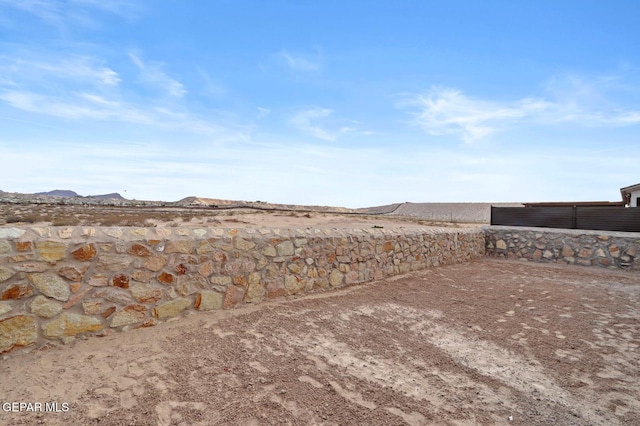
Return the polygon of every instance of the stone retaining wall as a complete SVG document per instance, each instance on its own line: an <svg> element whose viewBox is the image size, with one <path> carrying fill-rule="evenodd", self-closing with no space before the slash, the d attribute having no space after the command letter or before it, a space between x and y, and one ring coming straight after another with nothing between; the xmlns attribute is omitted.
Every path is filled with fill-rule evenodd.
<svg viewBox="0 0 640 426"><path fill-rule="evenodd" d="M243 303L256 303L266 299L281 297L375 280L432 266L462 262L485 254L485 236L482 230L421 229L412 231L393 231L381 229L321 230L150 228L106 227L0 227L0 354L22 347L33 347L70 341L78 336L107 334L111 332L150 326L190 310L201 311L232 308Z"/></svg>
<svg viewBox="0 0 640 426"><path fill-rule="evenodd" d="M640 235L636 233L620 232L519 227L491 226L486 229L486 254L490 256L527 259L534 261L628 269L640 271Z"/></svg>

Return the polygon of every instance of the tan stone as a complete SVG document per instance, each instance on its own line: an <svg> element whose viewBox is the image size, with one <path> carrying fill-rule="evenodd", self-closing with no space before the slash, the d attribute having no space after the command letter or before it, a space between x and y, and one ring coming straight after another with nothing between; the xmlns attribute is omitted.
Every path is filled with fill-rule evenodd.
<svg viewBox="0 0 640 426"><path fill-rule="evenodd" d="M246 258L242 258L240 259L234 260L226 263L223 267L224 273L231 276L248 274L255 271L256 264L254 260Z"/></svg>
<svg viewBox="0 0 640 426"><path fill-rule="evenodd" d="M199 242L196 248L196 253L201 255L203 254L207 254L213 251L214 249L212 245L207 241L202 241L200 242Z"/></svg>
<svg viewBox="0 0 640 426"><path fill-rule="evenodd" d="M86 288L80 292L74 295L63 305L63 309L68 309L79 301L84 298L84 297L88 292L92 290L92 287L88 287Z"/></svg>
<svg viewBox="0 0 640 426"><path fill-rule="evenodd" d="M129 305L122 310L115 313L111 322L110 327L113 328L136 323L142 321L147 318L147 307L140 305Z"/></svg>
<svg viewBox="0 0 640 426"><path fill-rule="evenodd" d="M247 280L246 276L242 275L238 275L233 277L233 284L238 286L242 286L243 287L247 285Z"/></svg>
<svg viewBox="0 0 640 426"><path fill-rule="evenodd" d="M300 274L301 268L301 266L296 263L291 263L293 264L289 264L288 267L287 267L290 272L294 274Z"/></svg>
<svg viewBox="0 0 640 426"><path fill-rule="evenodd" d="M133 243L128 251L128 253L136 256L144 257L148 257L152 254L150 250L142 244L134 243L134 245Z"/></svg>
<svg viewBox="0 0 640 426"><path fill-rule="evenodd" d="M36 256L34 254L30 253L24 253L26 254L21 254L9 257L8 260L11 263L17 263L36 260ZM52 263L56 263L54 262L49 262Z"/></svg>
<svg viewBox="0 0 640 426"><path fill-rule="evenodd" d="M66 228L61 228L58 230L58 234L61 239L67 239L72 238L73 234L74 228L68 227L64 227Z"/></svg>
<svg viewBox="0 0 640 426"><path fill-rule="evenodd" d="M90 315L95 315L99 314L102 308L103 304L102 302L96 301L88 301L82 303L83 310L85 314Z"/></svg>
<svg viewBox="0 0 640 426"><path fill-rule="evenodd" d="M189 307L191 304L190 300L185 298L178 298L171 301L158 306L153 309L153 316L158 319L162 319L176 316Z"/></svg>
<svg viewBox="0 0 640 426"><path fill-rule="evenodd" d="M112 254L101 254L98 258L97 266L101 271L108 272L121 272L129 267L133 260L130 256L126 255Z"/></svg>
<svg viewBox="0 0 640 426"><path fill-rule="evenodd" d="M609 247L609 252L611 256L612 257L616 258L620 257L620 250L618 246L614 245L613 245Z"/></svg>
<svg viewBox="0 0 640 426"><path fill-rule="evenodd" d="M223 263L227 261L227 256L225 252L221 251L216 251L212 256L213 261L217 262L218 263Z"/></svg>
<svg viewBox="0 0 640 426"><path fill-rule="evenodd" d="M190 254L193 250L193 242L190 240L185 240L181 241L167 241L164 251L166 253L175 253Z"/></svg>
<svg viewBox="0 0 640 426"><path fill-rule="evenodd" d="M279 256L290 256L294 255L294 247L292 242L288 240L284 241L276 246L276 249Z"/></svg>
<svg viewBox="0 0 640 426"><path fill-rule="evenodd" d="M178 278L178 281L175 287L177 292L182 296L187 296L197 292L197 291L208 288L208 281L204 277L197 275L191 276L182 276Z"/></svg>
<svg viewBox="0 0 640 426"><path fill-rule="evenodd" d="M103 228L103 232L107 235L115 238L119 238L123 235L123 231L119 228Z"/></svg>
<svg viewBox="0 0 640 426"><path fill-rule="evenodd" d="M68 284L61 278L59 276L48 273L36 273L32 274L28 274L28 278L37 289L46 296L53 298L60 301L67 301L69 298L71 293Z"/></svg>
<svg viewBox="0 0 640 426"><path fill-rule="evenodd" d="M247 288L247 291L245 296L245 300L249 302L257 302L263 299L263 298L266 293L266 291L261 282L261 278L260 273L256 272L250 274L249 281Z"/></svg>
<svg viewBox="0 0 640 426"><path fill-rule="evenodd" d="M4 315L12 310L13 308L10 302L5 301L1 301L3 302L0 302L0 316Z"/></svg>
<svg viewBox="0 0 640 426"><path fill-rule="evenodd" d="M574 256L575 253L573 249L572 249L568 246L563 246L561 253L562 257L570 257Z"/></svg>
<svg viewBox="0 0 640 426"><path fill-rule="evenodd" d="M305 281L298 277L291 275L286 275L284 283L286 294L291 295L296 294L300 292L304 289L305 285Z"/></svg>
<svg viewBox="0 0 640 426"><path fill-rule="evenodd" d="M158 255L150 257L145 261L143 266L147 269L156 272L160 271L166 264L166 260L163 256Z"/></svg>
<svg viewBox="0 0 640 426"><path fill-rule="evenodd" d="M80 269L70 266L66 266L58 269L58 274L63 277L75 282L82 282L86 268Z"/></svg>
<svg viewBox="0 0 640 426"><path fill-rule="evenodd" d="M506 242L503 240L501 239L496 242L496 248L502 250L506 250L507 248Z"/></svg>
<svg viewBox="0 0 640 426"><path fill-rule="evenodd" d="M227 276L211 276L209 280L212 284L217 285L226 286L231 285L232 281L231 277Z"/></svg>
<svg viewBox="0 0 640 426"><path fill-rule="evenodd" d="M62 311L62 305L53 301L52 301L41 295L37 295L31 303L31 312L42 318L52 318L58 314Z"/></svg>
<svg viewBox="0 0 640 426"><path fill-rule="evenodd" d="M130 232L133 237L140 237L145 238L147 234L147 228L143 228L137 227L139 228L134 228L130 229Z"/></svg>
<svg viewBox="0 0 640 426"><path fill-rule="evenodd" d="M593 250L584 248L585 249L581 249L578 255L579 257L583 258L587 258L592 256L593 252Z"/></svg>
<svg viewBox="0 0 640 426"><path fill-rule="evenodd" d="M256 245L254 242L238 237L235 241L235 247L239 250L245 251L253 249Z"/></svg>
<svg viewBox="0 0 640 426"><path fill-rule="evenodd" d="M35 317L30 315L17 315L0 321L0 354L11 350L17 347L22 347L27 346L36 342L38 333L37 330L37 325Z"/></svg>
<svg viewBox="0 0 640 426"><path fill-rule="evenodd" d="M8 268L4 267L0 267L0 282L2 282L6 281L16 274L14 271Z"/></svg>
<svg viewBox="0 0 640 426"><path fill-rule="evenodd" d="M331 271L330 276L330 283L332 287L339 287L342 283L344 275L344 274L335 269Z"/></svg>
<svg viewBox="0 0 640 426"><path fill-rule="evenodd" d="M267 266L269 262L268 261L265 257L261 256L260 256L256 265L256 270L260 270Z"/></svg>
<svg viewBox="0 0 640 426"><path fill-rule="evenodd" d="M210 276L213 272L214 268L212 262L206 262L198 268L198 273L202 276L206 277Z"/></svg>
<svg viewBox="0 0 640 426"><path fill-rule="evenodd" d="M273 257L277 256L277 253L275 247L271 246L266 246L262 253L264 256Z"/></svg>
<svg viewBox="0 0 640 426"><path fill-rule="evenodd" d="M64 243L53 241L46 240L48 241L37 241L36 246L40 259L50 262L55 262L64 258L66 253L67 245Z"/></svg>
<svg viewBox="0 0 640 426"><path fill-rule="evenodd" d="M6 241L0 241L0 254L6 254L11 252L11 245ZM19 244L21 243L16 243L16 245Z"/></svg>
<svg viewBox="0 0 640 426"><path fill-rule="evenodd" d="M266 282L266 289L267 293L266 296L271 299L285 296L285 291L283 281L282 279L273 279L275 280L270 280Z"/></svg>
<svg viewBox="0 0 640 426"><path fill-rule="evenodd" d="M59 338L77 335L83 333L97 331L103 328L104 326L101 320L97 318L89 316L65 312L55 319L42 325L42 329L45 336L49 338Z"/></svg>
<svg viewBox="0 0 640 426"><path fill-rule="evenodd" d="M241 303L244 297L245 292L245 288L241 287L233 286L229 286L226 291L223 303L223 309L229 309Z"/></svg>
<svg viewBox="0 0 640 426"><path fill-rule="evenodd" d="M131 274L131 278L135 281L147 283L151 282L151 281L155 276L156 275L152 272L147 270L136 270Z"/></svg>
<svg viewBox="0 0 640 426"><path fill-rule="evenodd" d="M223 294L213 291L206 290L197 294L194 306L196 309L201 311L216 310L222 309L223 305Z"/></svg>
<svg viewBox="0 0 640 426"><path fill-rule="evenodd" d="M108 285L108 277L105 275L101 274L97 274L93 276L88 280L88 284L95 287L103 287Z"/></svg>
<svg viewBox="0 0 640 426"><path fill-rule="evenodd" d="M138 302L143 303L155 303L163 298L163 294L161 289L147 284L134 284L130 289L131 294Z"/></svg>

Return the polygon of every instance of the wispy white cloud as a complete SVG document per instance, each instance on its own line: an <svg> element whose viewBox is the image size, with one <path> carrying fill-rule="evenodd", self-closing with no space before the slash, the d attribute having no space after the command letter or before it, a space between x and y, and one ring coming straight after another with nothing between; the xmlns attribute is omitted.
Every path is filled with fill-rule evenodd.
<svg viewBox="0 0 640 426"><path fill-rule="evenodd" d="M182 83L170 77L163 71L164 65L157 62L144 62L138 53L134 52L129 52L129 57L139 70L140 72L141 79L148 84L166 91L172 96L177 97L183 97L187 92L187 91Z"/></svg>
<svg viewBox="0 0 640 426"><path fill-rule="evenodd" d="M258 112L257 117L259 119L261 119L266 117L272 112L267 108L261 107L257 107Z"/></svg>
<svg viewBox="0 0 640 426"><path fill-rule="evenodd" d="M225 94L227 90L223 85L216 82L214 80L209 73L204 70L200 67L195 67L198 73L204 81L204 85L199 91L209 96L214 97L218 97Z"/></svg>
<svg viewBox="0 0 640 426"><path fill-rule="evenodd" d="M121 82L121 78L117 72L110 68L103 65L97 60L91 57L75 55L64 56L49 60L37 59L32 58L33 54L24 55L18 52L14 55L6 55L0 56L0 70L4 75L23 82L35 82L41 80L43 75L48 76L47 84L52 78L84 83L111 86L116 86Z"/></svg>
<svg viewBox="0 0 640 426"><path fill-rule="evenodd" d="M336 141L340 135L357 130L353 125L345 125L346 123L353 124L353 120L335 119L332 118L333 110L325 108L315 107L311 107L295 113L290 119L290 122L301 132L315 138L327 141Z"/></svg>
<svg viewBox="0 0 640 426"><path fill-rule="evenodd" d="M62 23L64 12L62 2L54 0L0 0L0 5L4 5L8 7L12 7L34 15L46 22L53 25L58 26Z"/></svg>
<svg viewBox="0 0 640 426"><path fill-rule="evenodd" d="M283 59L286 64L290 69L294 71L307 72L316 72L321 70L322 64L321 58L316 53L315 57L311 57L307 55L299 54L294 54L284 49L279 52L278 56Z"/></svg>
<svg viewBox="0 0 640 426"><path fill-rule="evenodd" d="M131 20L138 16L141 10L140 2L133 0L15 0L0 0L0 4L17 9L35 16L44 22L61 30L65 29L70 25L91 26L96 26L97 22L90 17L93 12L98 11L110 13Z"/></svg>
<svg viewBox="0 0 640 426"><path fill-rule="evenodd" d="M314 108L304 110L297 113L291 118L291 122L301 131L314 137L328 141L335 141L336 135L330 132L319 125L313 123L317 120L317 119L327 117L331 115L333 111L325 108L318 108L314 107Z"/></svg>
<svg viewBox="0 0 640 426"><path fill-rule="evenodd" d="M155 121L149 114L137 108L125 105L119 102L108 100L98 95L86 93L82 93L63 98L22 91L5 91L0 94L0 100L14 108L24 111L56 117L77 120L81 119L112 120L143 124L150 124Z"/></svg>
<svg viewBox="0 0 640 426"><path fill-rule="evenodd" d="M14 55L0 56L0 107L67 120L86 121L85 126L90 126L91 121L100 122L108 121L147 126L151 128L185 132L187 134L212 137L219 141L236 141L249 139L249 129L227 118L223 124L221 119L215 119L220 114L212 114L206 119L195 113L180 98L187 92L182 84L163 73L160 64L146 63L136 54L130 54L129 58L139 68L142 82L169 91L170 96L158 95L155 90L148 93L138 90L135 79L127 77L106 64L104 60L88 56L65 56L53 58L44 53L22 50Z"/></svg>
<svg viewBox="0 0 640 426"><path fill-rule="evenodd" d="M544 110L550 107L549 103L538 99L523 99L510 104L472 98L465 95L459 90L444 88L434 88L428 94L412 96L404 105L410 105L418 110L414 113L416 123L422 127L427 133L434 135L444 135L451 134L458 135L467 143L486 137L505 125Z"/></svg>
<svg viewBox="0 0 640 426"><path fill-rule="evenodd" d="M567 123L590 127L597 126L620 126L640 124L640 105L625 107L619 106L593 85L581 79L569 79L567 84L561 86L554 82L547 91L551 94L548 99L528 97L513 101L501 101L477 98L465 95L461 90L449 88L432 88L428 93L412 95L405 98L398 106L410 109L415 123L430 135L454 135L469 144L519 124L535 124L540 126Z"/></svg>
<svg viewBox="0 0 640 426"><path fill-rule="evenodd" d="M70 0L70 3L75 4L81 7L98 9L129 19L136 17L141 11L142 7L139 1L133 0Z"/></svg>

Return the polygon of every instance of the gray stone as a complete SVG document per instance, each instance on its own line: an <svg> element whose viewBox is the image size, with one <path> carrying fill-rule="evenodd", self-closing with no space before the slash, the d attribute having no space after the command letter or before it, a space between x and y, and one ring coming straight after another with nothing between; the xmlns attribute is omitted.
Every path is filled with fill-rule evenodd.
<svg viewBox="0 0 640 426"><path fill-rule="evenodd" d="M9 239L14 238L18 238L22 236L26 231L22 229L16 228L0 228L0 238L5 238Z"/></svg>
<svg viewBox="0 0 640 426"><path fill-rule="evenodd" d="M281 243L276 246L277 252L279 256L290 256L294 255L294 247L292 242L288 240Z"/></svg>

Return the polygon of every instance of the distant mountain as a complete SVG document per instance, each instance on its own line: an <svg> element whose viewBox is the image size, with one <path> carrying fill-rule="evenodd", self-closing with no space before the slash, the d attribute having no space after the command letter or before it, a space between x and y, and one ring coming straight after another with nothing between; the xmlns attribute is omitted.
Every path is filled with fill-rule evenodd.
<svg viewBox="0 0 640 426"><path fill-rule="evenodd" d="M75 192L70 190L52 190L54 191L34 193L36 194L33 195L38 195L51 196L60 197L71 198L80 196Z"/></svg>
<svg viewBox="0 0 640 426"><path fill-rule="evenodd" d="M116 200L127 200L118 193L111 193L107 194L97 195L93 195L87 196L90 198Z"/></svg>
<svg viewBox="0 0 640 426"><path fill-rule="evenodd" d="M54 190L52 191L36 193L32 195L41 196L47 196L67 198L73 198L78 197L99 199L106 200L127 200L118 193L114 193L95 195L91 195L84 197L80 195L74 191L70 190Z"/></svg>

